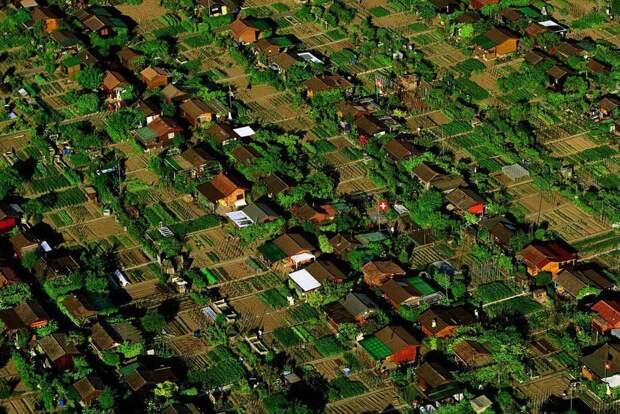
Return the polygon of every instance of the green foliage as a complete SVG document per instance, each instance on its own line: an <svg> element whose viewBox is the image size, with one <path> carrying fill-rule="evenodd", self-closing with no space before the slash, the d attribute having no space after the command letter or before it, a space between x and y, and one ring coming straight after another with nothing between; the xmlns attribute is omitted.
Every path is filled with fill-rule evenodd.
<svg viewBox="0 0 620 414"><path fill-rule="evenodd" d="M243 244L248 244L263 240L272 239L283 231L283 227L285 223L285 219L279 218L276 220L261 224L256 224L241 228L235 227L230 230L230 233L239 237Z"/></svg>
<svg viewBox="0 0 620 414"><path fill-rule="evenodd" d="M604 11L593 11L584 15L571 23L572 28L577 29L585 29L598 27L604 24L607 20L607 16Z"/></svg>
<svg viewBox="0 0 620 414"><path fill-rule="evenodd" d="M46 280L43 286L46 293L53 299L57 299L62 296L66 295L68 293L81 289L83 280L81 274L73 274L60 277Z"/></svg>
<svg viewBox="0 0 620 414"><path fill-rule="evenodd" d="M577 295L577 299L580 300L588 296L596 296L600 294L600 289L594 288L596 287L587 286L580 289Z"/></svg>
<svg viewBox="0 0 620 414"><path fill-rule="evenodd" d="M130 131L137 127L141 119L140 114L135 109L129 108L123 108L108 116L106 123L106 131L110 137L115 142L120 142L127 141L131 138Z"/></svg>
<svg viewBox="0 0 620 414"><path fill-rule="evenodd" d="M205 390L212 390L219 387L238 383L245 375L245 371L242 365L231 351L224 346L218 346L212 351L208 353L208 357L212 364L207 369L195 369L189 372L188 376L189 382L200 384Z"/></svg>
<svg viewBox="0 0 620 414"><path fill-rule="evenodd" d="M4 399L9 397L11 395L12 389L13 388L9 382L5 379L0 379L0 399Z"/></svg>
<svg viewBox="0 0 620 414"><path fill-rule="evenodd" d="M18 282L3 287L0 291L0 309L5 309L10 308L26 301L32 298L32 293L28 284L20 282Z"/></svg>
<svg viewBox="0 0 620 414"><path fill-rule="evenodd" d="M4 168L0 169L0 200L5 198L11 191L18 187L21 182L21 180L17 172L13 168L9 167Z"/></svg>
<svg viewBox="0 0 620 414"><path fill-rule="evenodd" d="M130 359L142 354L144 350L144 344L141 342L134 343L124 343L120 345L116 350L123 355L125 359Z"/></svg>
<svg viewBox="0 0 620 414"><path fill-rule="evenodd" d="M96 94L92 93L88 93L79 96L76 101L76 107L79 115L83 115L90 114L96 112L99 108L100 103L99 99Z"/></svg>
<svg viewBox="0 0 620 414"><path fill-rule="evenodd" d="M318 352L324 357L331 357L340 354L346 350L337 339L333 336L324 336L313 343Z"/></svg>
<svg viewBox="0 0 620 414"><path fill-rule="evenodd" d="M89 65L84 68L78 72L76 79L82 88L93 90L97 89L101 86L103 79L103 73L99 69L91 65Z"/></svg>
<svg viewBox="0 0 620 414"><path fill-rule="evenodd" d="M352 381L346 378L342 377L331 381L330 384L330 388L328 392L328 400L333 401L348 398L364 393L366 390L362 383L357 381Z"/></svg>
<svg viewBox="0 0 620 414"><path fill-rule="evenodd" d="M140 318L141 325L145 331L152 333L156 333L161 331L164 327L166 323L164 316L160 313L156 311L150 311Z"/></svg>
<svg viewBox="0 0 620 414"><path fill-rule="evenodd" d="M318 237L319 246L320 250L324 253L333 253L334 250L332 245L329 242L329 241L328 237L324 234L320 234Z"/></svg>
<svg viewBox="0 0 620 414"><path fill-rule="evenodd" d="M110 351L104 351L101 356L102 361L106 364L110 366L118 366L120 363L120 357L118 353Z"/></svg>

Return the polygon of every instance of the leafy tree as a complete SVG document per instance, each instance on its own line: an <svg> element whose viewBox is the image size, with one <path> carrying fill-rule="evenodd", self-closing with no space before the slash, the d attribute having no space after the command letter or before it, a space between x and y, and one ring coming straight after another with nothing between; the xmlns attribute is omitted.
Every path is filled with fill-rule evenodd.
<svg viewBox="0 0 620 414"><path fill-rule="evenodd" d="M596 296L601 293L600 289L594 288L596 287L587 286L580 289L577 295L577 299L580 300L588 296Z"/></svg>
<svg viewBox="0 0 620 414"><path fill-rule="evenodd" d="M329 241L328 237L324 234L320 234L318 237L319 246L320 250L324 253L333 253L334 250L332 245L329 242Z"/></svg>
<svg viewBox="0 0 620 414"><path fill-rule="evenodd" d="M154 395L161 398L170 399L177 393L179 388L178 385L170 381L164 381L163 383L159 383L154 390Z"/></svg>
<svg viewBox="0 0 620 414"><path fill-rule="evenodd" d="M109 410L115 407L116 403L114 394L112 390L108 388L106 388L100 395L98 398L98 403L100 407L104 410Z"/></svg>
<svg viewBox="0 0 620 414"><path fill-rule="evenodd" d="M81 95L77 98L76 103L77 110L80 115L84 115L89 114L96 112L99 108L100 101L96 94L91 93Z"/></svg>
<svg viewBox="0 0 620 414"><path fill-rule="evenodd" d="M120 363L120 357L117 352L108 351L104 351L101 356L104 363L110 366L118 366Z"/></svg>
<svg viewBox="0 0 620 414"><path fill-rule="evenodd" d="M349 323L343 323L338 326L338 332L337 336L339 341L345 346L350 346L355 340L358 334L358 330L355 324Z"/></svg>
<svg viewBox="0 0 620 414"><path fill-rule="evenodd" d="M24 283L14 283L0 289L0 308L4 309L9 308L24 302L28 300L32 297L32 293L28 284Z"/></svg>
<svg viewBox="0 0 620 414"><path fill-rule="evenodd" d="M10 383L5 379L0 379L0 399L4 399L9 397L10 396L12 391L12 387Z"/></svg>
<svg viewBox="0 0 620 414"><path fill-rule="evenodd" d="M103 78L103 73L97 68L91 65L88 65L77 74L77 80L80 85L84 88L93 90L97 89L101 86Z"/></svg>
<svg viewBox="0 0 620 414"><path fill-rule="evenodd" d="M160 332L166 324L164 316L160 313L156 311L148 311L144 316L140 318L140 322L142 326L145 331L153 333Z"/></svg>
<svg viewBox="0 0 620 414"><path fill-rule="evenodd" d="M7 195L21 183L21 180L18 174L12 167L8 167L0 169L0 199L4 199Z"/></svg>

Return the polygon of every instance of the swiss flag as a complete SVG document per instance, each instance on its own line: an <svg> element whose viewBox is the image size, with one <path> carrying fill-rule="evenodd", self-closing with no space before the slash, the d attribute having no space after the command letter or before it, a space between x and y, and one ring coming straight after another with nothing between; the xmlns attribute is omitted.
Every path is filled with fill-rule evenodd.
<svg viewBox="0 0 620 414"><path fill-rule="evenodd" d="M378 209L380 212L384 212L388 209L389 205L385 200L380 200L378 203Z"/></svg>

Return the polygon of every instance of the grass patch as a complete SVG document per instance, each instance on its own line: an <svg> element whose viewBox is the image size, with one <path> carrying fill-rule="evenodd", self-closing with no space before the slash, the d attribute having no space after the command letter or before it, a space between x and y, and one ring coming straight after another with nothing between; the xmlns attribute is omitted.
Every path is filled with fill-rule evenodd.
<svg viewBox="0 0 620 414"><path fill-rule="evenodd" d="M271 7L274 8L277 12L282 13L289 11L290 9L286 4L280 3L274 3L276 4L272 4Z"/></svg>
<svg viewBox="0 0 620 414"><path fill-rule="evenodd" d="M375 17L384 17L390 15L390 12L386 9L384 7L378 6L370 9L369 12Z"/></svg>

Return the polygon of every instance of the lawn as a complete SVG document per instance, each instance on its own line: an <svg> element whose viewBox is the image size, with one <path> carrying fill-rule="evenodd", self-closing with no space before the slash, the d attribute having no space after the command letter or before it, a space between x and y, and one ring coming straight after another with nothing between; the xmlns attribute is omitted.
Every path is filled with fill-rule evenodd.
<svg viewBox="0 0 620 414"><path fill-rule="evenodd" d="M512 288L502 281L497 281L491 283L480 285L474 294L476 298L486 304L512 296L516 291L514 288Z"/></svg>
<svg viewBox="0 0 620 414"><path fill-rule="evenodd" d="M272 288L262 292L258 295L260 300L272 309L276 309L281 308L287 306L288 302L286 298L276 289Z"/></svg>
<svg viewBox="0 0 620 414"><path fill-rule="evenodd" d="M329 357L337 355L345 351L346 350L335 337L336 336L325 336L315 341L314 345L319 353L324 357Z"/></svg>
<svg viewBox="0 0 620 414"><path fill-rule="evenodd" d="M389 15L390 13L388 10L380 6L378 6L370 9L369 12L375 17L384 17Z"/></svg>
<svg viewBox="0 0 620 414"><path fill-rule="evenodd" d="M365 350L369 352L372 357L376 360L382 360L391 355L393 355L391 351L381 340L374 336L369 337L364 339L359 343Z"/></svg>

